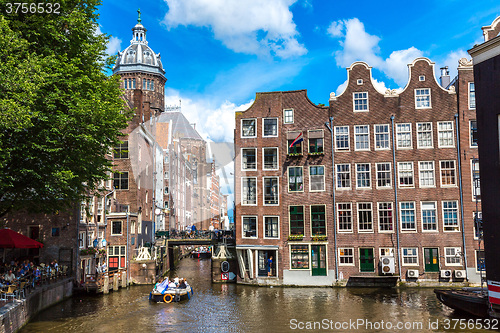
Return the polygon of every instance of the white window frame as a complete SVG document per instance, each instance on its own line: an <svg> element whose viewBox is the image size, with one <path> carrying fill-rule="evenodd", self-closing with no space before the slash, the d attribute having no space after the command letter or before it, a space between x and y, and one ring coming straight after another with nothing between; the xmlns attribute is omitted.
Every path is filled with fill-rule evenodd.
<svg viewBox="0 0 500 333"><path fill-rule="evenodd" d="M421 222L422 232L427 233L435 232L439 232L439 226L437 206L437 202L435 201L422 201L420 202ZM434 213L435 225L435 229L428 230L424 229L424 205L426 204L431 204L435 207L433 209ZM430 209L425 209L425 211L432 210Z"/></svg>
<svg viewBox="0 0 500 333"><path fill-rule="evenodd" d="M243 206L257 206L258 201L257 194L257 177L241 177L241 199L242 197L241 204ZM243 203L245 202L244 198L246 197L244 194L244 181L247 179L254 179L255 181L255 204L253 204Z"/></svg>
<svg viewBox="0 0 500 333"><path fill-rule="evenodd" d="M264 215L263 218L263 238L266 239L280 239L280 216L278 215ZM266 218L277 218L278 221L277 226L277 237L270 237L266 236Z"/></svg>
<svg viewBox="0 0 500 333"><path fill-rule="evenodd" d="M476 126L475 127L476 131L477 132L477 121L476 119L473 119L469 120L469 147L472 148L478 148L477 141L475 145L473 145L473 141L472 128L472 122L476 122ZM476 133L476 135L478 134Z"/></svg>
<svg viewBox="0 0 500 333"><path fill-rule="evenodd" d="M354 150L357 151L369 151L370 149L370 126L368 125L355 125L354 128ZM367 138L367 144L368 148L357 148L358 138L358 136L362 136ZM365 128L367 129L367 133L364 133L358 134L357 131L358 128Z"/></svg>
<svg viewBox="0 0 500 333"><path fill-rule="evenodd" d="M441 205L442 211L443 231L446 232L460 232L460 221L459 208L458 201L456 200L443 200ZM455 210L456 212L456 217L457 215L455 227L447 226L445 223L445 203L452 203L450 202L454 202L456 206ZM453 230L445 229L447 228L453 228Z"/></svg>
<svg viewBox="0 0 500 333"><path fill-rule="evenodd" d="M476 236L479 234L478 233L476 229L476 225L475 221L476 217L476 213L474 210L473 215L473 236L474 240L478 240L480 238ZM478 219L482 219L482 211L477 211Z"/></svg>
<svg viewBox="0 0 500 333"><path fill-rule="evenodd" d="M369 163L357 163L355 164L356 178L356 188L359 189L370 189L372 188L371 169L371 164ZM369 185L367 186L359 186L359 181L358 177L361 173L365 173L367 172L368 174L368 178L367 178ZM358 172L358 166L361 165L368 165L368 169L369 170L365 171Z"/></svg>
<svg viewBox="0 0 500 333"><path fill-rule="evenodd" d="M351 168L351 164L347 163L343 163L339 164L335 164L335 183L336 189L341 190L349 190L351 189L353 185L352 186ZM349 186L347 187L339 187L338 184L338 176L339 172L338 170L338 166L345 166L347 165L348 167L348 172L343 171L339 173L342 174L348 174L349 184Z"/></svg>
<svg viewBox="0 0 500 333"><path fill-rule="evenodd" d="M353 112L368 112L369 110L369 100L368 96L369 96L368 92L353 92ZM366 108L364 108L365 103L359 104L361 105L356 105L356 101L363 101L366 100Z"/></svg>
<svg viewBox="0 0 500 333"><path fill-rule="evenodd" d="M358 233L373 233L374 231L374 220L373 207L373 203L371 202L357 202L357 225ZM361 229L360 226L360 222L361 212L370 212L371 216L371 229ZM371 209L362 209L361 210L360 205L369 205Z"/></svg>
<svg viewBox="0 0 500 333"><path fill-rule="evenodd" d="M245 139L250 138L256 138L257 136L257 118L246 118L240 120L241 128L240 126L241 130L240 137ZM254 135L244 135L243 126L243 122L249 120L253 120L254 122Z"/></svg>
<svg viewBox="0 0 500 333"><path fill-rule="evenodd" d="M416 232L417 230L417 217L416 206L414 201L401 201L403 202L399 202L399 208L398 206L399 212L399 219L398 223L400 223L400 227L402 232L405 233L409 233ZM410 229L411 228L403 228L403 222L402 205L408 203L413 204L413 214L414 220L413 225L414 223L414 228Z"/></svg>
<svg viewBox="0 0 500 333"><path fill-rule="evenodd" d="M349 126L335 126L334 129L335 149L337 151L350 151L350 131ZM337 145L337 137L340 136L344 136L347 135L347 147L341 148L340 149ZM339 134L338 131L340 128L344 129L346 128L347 129L347 133L343 133Z"/></svg>
<svg viewBox="0 0 500 333"><path fill-rule="evenodd" d="M419 261L418 248L416 247L402 247L401 250L402 266L411 266L416 267L414 266L419 266ZM416 263L407 263L405 260L409 258L416 258ZM405 251L403 250L412 250L413 254L409 255L407 254L405 257Z"/></svg>
<svg viewBox="0 0 500 333"><path fill-rule="evenodd" d="M350 266L354 267L355 265L355 256L354 258L355 248L353 247L339 247L338 250L338 265L341 266ZM352 263L342 263L341 257L342 258L352 258ZM346 249L350 251L350 254L346 255L342 255L341 253L344 249L344 254Z"/></svg>
<svg viewBox="0 0 500 333"><path fill-rule="evenodd" d="M458 266L462 266L462 257L461 255L457 255L457 253L462 253L462 251L461 247L444 247L445 266L450 266L454 267ZM458 258L459 263L448 262L449 259L455 259ZM447 253L448 251L446 250L453 250L453 254L449 254Z"/></svg>
<svg viewBox="0 0 500 333"><path fill-rule="evenodd" d="M394 206L393 202L377 202L377 215L378 229L379 233L393 233L395 228L394 212ZM383 230L380 228L381 222L381 217L380 212L383 211L390 211L392 212L391 216L392 222L392 230ZM391 209L381 209L380 205L382 204L390 204Z"/></svg>
<svg viewBox="0 0 500 333"><path fill-rule="evenodd" d="M422 188L435 188L436 186L435 171L435 162L433 161L420 161L418 162L419 174L419 187ZM424 176L424 172L426 173L430 173L432 176L432 185L424 185L422 181L424 179L429 179L430 181L430 178ZM425 169L421 166L425 163L427 165L431 165L433 169Z"/></svg>
<svg viewBox="0 0 500 333"><path fill-rule="evenodd" d="M396 148L399 150L404 150L413 149L412 134L412 124L410 123L397 123L396 126ZM407 145L401 145L400 142L402 143L403 141L403 137L405 143L410 143ZM406 137L408 136L409 140Z"/></svg>
<svg viewBox="0 0 500 333"><path fill-rule="evenodd" d="M277 147L263 147L262 150L262 170L279 170L279 148ZM266 168L265 161L265 150L268 149L274 149L276 152L276 168Z"/></svg>
<svg viewBox="0 0 500 333"><path fill-rule="evenodd" d="M433 142L433 123L431 122L420 122L416 124L417 136L417 148L420 149L431 149L434 147ZM420 144L421 140L420 135L422 135L426 133L430 133L430 145L428 146L424 146ZM419 130L419 125L427 125L430 124L430 130Z"/></svg>
<svg viewBox="0 0 500 333"><path fill-rule="evenodd" d="M263 138L278 137L279 135L279 125L278 118L276 117L265 117L267 118L262 118L262 136ZM276 123L276 134L274 135L266 135L265 132L265 121L267 120L274 120Z"/></svg>
<svg viewBox="0 0 500 333"><path fill-rule="evenodd" d="M309 192L322 192L326 191L325 174L325 166L323 165L310 165L309 168ZM322 175L315 175L313 176L311 173L311 168L314 168L312 167L317 167L315 168L321 167L323 168L323 172L322 179L323 189L319 190L312 190L311 186L313 181L312 178L312 177L318 177Z"/></svg>
<svg viewBox="0 0 500 333"><path fill-rule="evenodd" d="M294 122L294 109L292 108L288 109L284 109L283 112L283 123L286 124L293 124ZM291 121L287 121L287 112L291 112Z"/></svg>
<svg viewBox="0 0 500 333"><path fill-rule="evenodd" d="M265 176L267 177L262 177L263 201L263 205L266 206L278 206L280 205L279 187L280 181L278 176ZM276 203L266 203L266 179L276 179L277 189L277 191L276 195L277 201Z"/></svg>
<svg viewBox="0 0 500 333"><path fill-rule="evenodd" d="M468 105L470 110L475 110L476 108L476 104L475 89L475 83L473 82L468 82ZM474 88L474 105L472 105L471 100L471 86L473 86Z"/></svg>
<svg viewBox="0 0 500 333"><path fill-rule="evenodd" d="M401 188L414 188L415 186L414 166L414 165L413 161L410 161L406 162L397 162L398 172L398 187ZM404 184L402 185L400 182L402 172L410 172L411 170L412 184L405 185L407 184ZM411 165L411 169L410 171L406 170L401 170L401 165Z"/></svg>
<svg viewBox="0 0 500 333"><path fill-rule="evenodd" d="M123 221L119 220L115 221L117 220L112 220L111 223L111 228L110 235L113 236L119 236L123 235ZM115 222L121 224L121 232L119 233L114 233L113 226Z"/></svg>
<svg viewBox="0 0 500 333"><path fill-rule="evenodd" d="M438 148L454 148L455 146L454 128L453 121L441 121L437 123L438 129ZM449 140L449 138L443 138L444 133L451 133L451 138L452 144L450 145L446 145L442 143L442 141L447 140ZM441 124L450 124L452 129L448 129L442 130L440 127Z"/></svg>
<svg viewBox="0 0 500 333"><path fill-rule="evenodd" d="M256 171L257 169L257 162L258 164L257 157L257 148L247 147L243 147L245 148L241 148L241 171ZM253 150L255 155L255 167L253 168L245 168L245 164L244 159L245 156L244 151L246 150Z"/></svg>
<svg viewBox="0 0 500 333"><path fill-rule="evenodd" d="M475 200L481 201L481 184L480 177L477 177L479 186L476 186L475 175L479 175L480 166L479 161L479 159L471 159L470 161L471 179L472 201L477 201ZM478 199L476 196L476 190L478 193Z"/></svg>
<svg viewBox="0 0 500 333"><path fill-rule="evenodd" d="M418 109L427 109L432 108L431 95L431 89L429 88L418 88L414 90L415 102L415 108ZM427 103L424 102L424 99L427 100L428 98L428 106ZM418 95L417 91L423 93ZM423 100L422 97L424 98Z"/></svg>
<svg viewBox="0 0 500 333"><path fill-rule="evenodd" d="M352 202L340 202L335 204L337 204L337 227L338 233L353 233L353 206ZM350 224L351 228L349 229L340 229L340 216L339 212L342 211L350 212ZM339 206L342 205L346 205L348 204L350 208L348 209L340 209Z"/></svg>
<svg viewBox="0 0 500 333"><path fill-rule="evenodd" d="M382 162L380 163L376 163L376 171L375 169L376 177L376 188L379 189L391 189L392 187L392 167L390 162ZM389 181L388 179L389 185L381 186L379 186L379 185L379 172L388 173L389 175ZM387 165L389 166L389 170L379 171L378 167L380 166L378 165Z"/></svg>
<svg viewBox="0 0 500 333"><path fill-rule="evenodd" d="M374 130L374 146L375 150L390 150L391 146L391 142L390 144L391 139L390 134L390 125L388 124L375 124L374 126L373 124ZM377 140L377 135L387 135L387 140L382 140L382 142L383 142L387 141L387 147L377 147L377 142L378 144L379 140ZM387 127L387 131L385 132L378 132L377 129L383 127L381 126Z"/></svg>
<svg viewBox="0 0 500 333"><path fill-rule="evenodd" d="M457 187L457 164L455 160L441 160L439 161L440 171L440 181L441 187ZM453 171L454 183L452 184L444 184L443 181L444 177L443 176L443 172L445 171L448 170ZM443 168L442 163L445 162L453 162L453 168Z"/></svg>
<svg viewBox="0 0 500 333"><path fill-rule="evenodd" d="M241 222L242 238L249 239L257 239L258 237L258 228L259 230L258 223L258 216L256 215L242 215L241 218ZM255 227L256 225L255 237L247 237L245 236L244 219L246 218L255 218Z"/></svg>

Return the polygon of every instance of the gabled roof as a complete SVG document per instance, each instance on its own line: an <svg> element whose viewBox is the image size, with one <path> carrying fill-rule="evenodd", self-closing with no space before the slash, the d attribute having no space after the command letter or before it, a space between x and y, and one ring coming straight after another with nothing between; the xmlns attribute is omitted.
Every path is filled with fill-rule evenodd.
<svg viewBox="0 0 500 333"><path fill-rule="evenodd" d="M168 122L172 121L172 138L183 138L199 140L204 140L199 134L193 127L181 112L163 112L158 118L158 122Z"/></svg>

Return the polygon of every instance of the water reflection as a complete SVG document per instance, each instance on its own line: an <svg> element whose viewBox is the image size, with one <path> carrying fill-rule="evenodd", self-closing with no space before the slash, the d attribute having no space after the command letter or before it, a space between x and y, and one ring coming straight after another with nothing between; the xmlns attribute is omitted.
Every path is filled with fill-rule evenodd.
<svg viewBox="0 0 500 333"><path fill-rule="evenodd" d="M23 333L36 332L159 332L291 332L291 323L323 322L339 323L362 320L369 322L422 322L422 332L431 332L427 323L448 318L457 318L455 313L437 301L432 289L413 289L401 290L391 289L265 288L237 285L210 284L210 261L186 259L181 262L179 269L170 275L185 277L194 288L194 297L188 301L168 304L148 302L148 297L151 286L137 286L104 295L81 295L65 301L41 313L22 329ZM330 325L331 331L354 332L366 331L365 327L350 328L340 330ZM367 331L380 331L384 330L372 328ZM414 329L398 331L415 331Z"/></svg>

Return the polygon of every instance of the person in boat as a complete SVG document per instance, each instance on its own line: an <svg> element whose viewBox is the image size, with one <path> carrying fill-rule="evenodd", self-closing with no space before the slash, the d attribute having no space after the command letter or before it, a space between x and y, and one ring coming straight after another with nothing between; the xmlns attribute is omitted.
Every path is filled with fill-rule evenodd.
<svg viewBox="0 0 500 333"><path fill-rule="evenodd" d="M178 287L178 288L182 289L186 289L187 287L186 283L184 279L180 279L180 281Z"/></svg>
<svg viewBox="0 0 500 333"><path fill-rule="evenodd" d="M159 293L164 294L165 292L169 287L169 282L168 277L160 281L162 282L157 283L155 286L154 290Z"/></svg>
<svg viewBox="0 0 500 333"><path fill-rule="evenodd" d="M170 281L168 284L168 289L174 288L178 287L177 286L174 281Z"/></svg>

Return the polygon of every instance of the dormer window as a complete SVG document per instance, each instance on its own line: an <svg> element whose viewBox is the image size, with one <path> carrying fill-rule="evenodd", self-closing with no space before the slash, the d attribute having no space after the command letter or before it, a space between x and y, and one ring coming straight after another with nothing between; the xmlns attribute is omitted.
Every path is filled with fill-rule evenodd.
<svg viewBox="0 0 500 333"><path fill-rule="evenodd" d="M425 76L424 75L420 75L419 77L419 81L425 81Z"/></svg>

